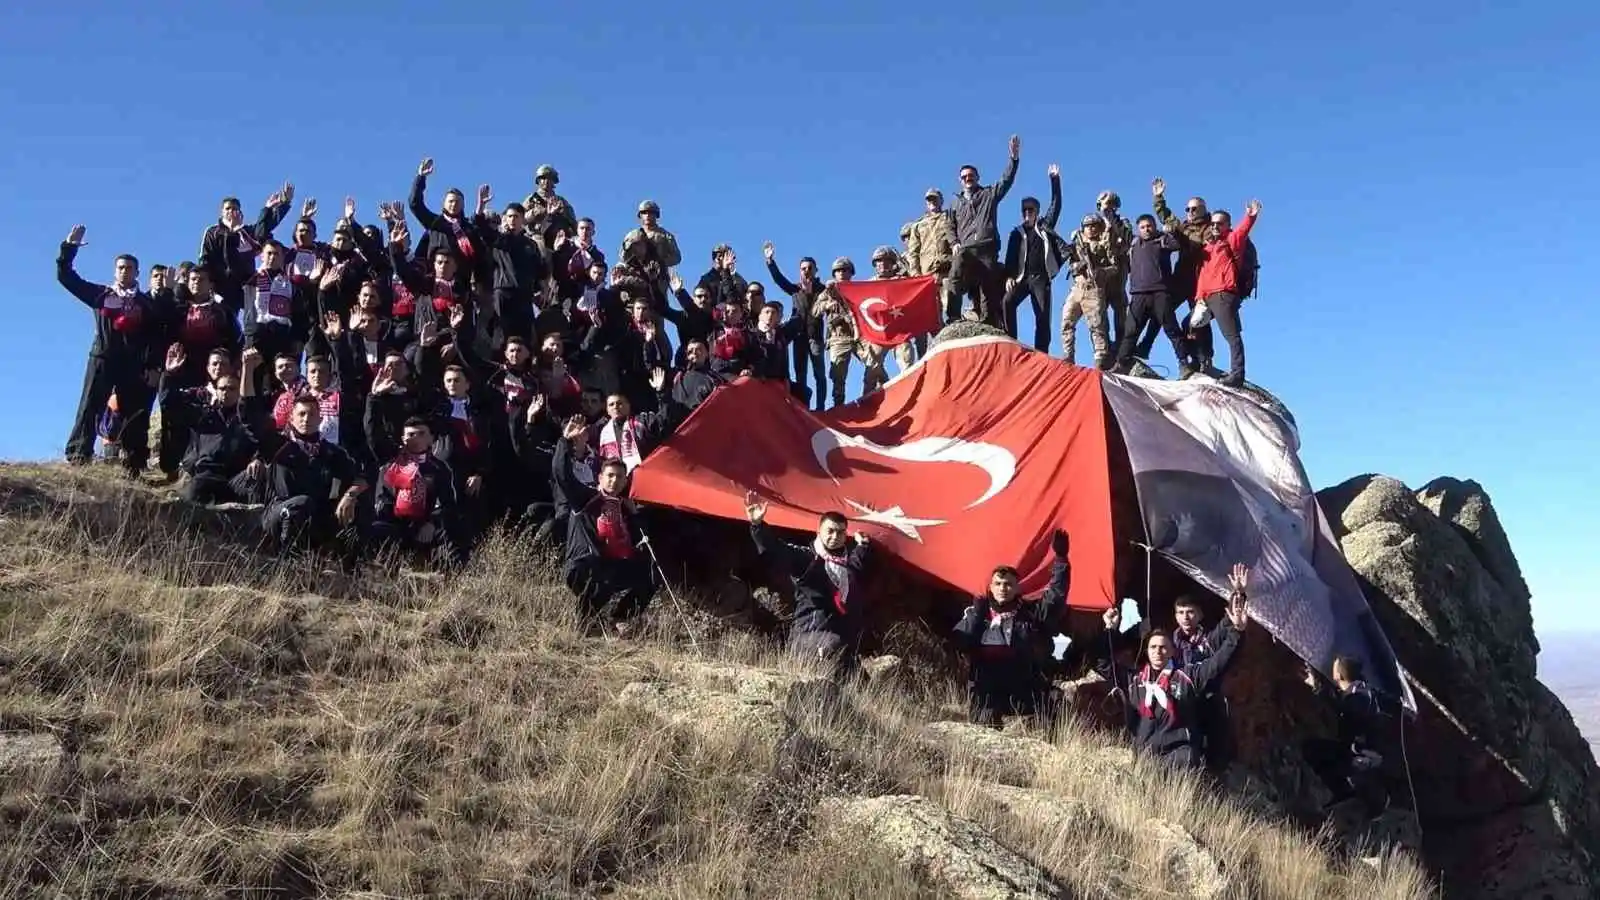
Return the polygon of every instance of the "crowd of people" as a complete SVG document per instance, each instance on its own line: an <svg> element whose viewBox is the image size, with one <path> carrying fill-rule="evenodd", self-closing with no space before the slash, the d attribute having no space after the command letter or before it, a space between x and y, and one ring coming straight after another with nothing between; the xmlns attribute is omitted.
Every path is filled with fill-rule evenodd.
<svg viewBox="0 0 1600 900"><path fill-rule="evenodd" d="M109 284L86 281L76 267L86 228L73 226L56 260L60 283L94 313L95 338L65 456L74 464L92 460L97 436L114 443L126 474L140 478L150 464L149 432L157 432L156 476L191 503L258 506L264 542L286 552L308 547L334 552L352 567L388 547L446 569L465 563L478 536L503 521L564 547L563 574L587 629L623 633L649 605L662 579L628 490L631 471L718 387L740 377L777 380L818 409L844 403L852 362L862 365L864 394L886 382L886 349L860 339L849 307L833 286L857 275L851 258L834 258L825 276L812 256L798 258L796 281L786 276L771 242L761 248L771 286L789 298L788 307L739 271L736 250L720 243L693 287L678 274L683 254L655 201L643 201L613 260L597 242L598 226L558 192L558 170L540 165L532 194L496 207L491 187L446 190L435 208L428 195L435 164L425 158L415 173L407 203L379 203L377 222L363 223L350 197L324 242L314 198L303 201L286 244L273 235L293 210L294 185L273 192L251 222L237 197L224 198L193 262L152 266L143 288L138 257L117 255ZM1256 262L1248 236L1262 207L1252 200L1240 225L1194 196L1180 218L1168 207L1162 180L1152 185L1152 212L1127 223L1117 194L1104 191L1066 239L1055 232L1062 201L1059 168L1049 166L1050 206L1026 196L1003 248L996 220L1017 176L1022 142L1013 136L1004 173L990 186L967 164L950 209L937 187L926 191L924 215L901 228L902 247L873 250L871 278L937 275L946 322L969 316L1015 333L1023 300L1034 308L1034 347L1048 352L1054 277L1066 269L1071 283L1061 318L1065 358L1074 362L1078 322L1086 318L1096 367L1117 371L1150 354L1157 331L1165 332L1184 376L1211 368L1213 318L1230 349L1229 384L1245 378L1238 305L1254 288ZM1203 634L1194 616L1142 638L1139 666L1109 676L1123 691L1139 746L1186 765L1200 764L1218 731L1206 704L1248 621L1242 569L1224 623ZM1066 534L1057 534L1054 578L1043 599L1019 603L1016 570L1002 565L957 628L956 640L973 658L972 718L992 725L1007 714L1039 714L1051 704L1030 647L1059 628L1069 577ZM788 545L763 526L763 503L752 495L747 508L759 555L792 579L796 608L789 645L796 655L827 657L848 668L860 638L869 543L838 512L825 514L810 545ZM891 350L902 368L926 350L926 335Z"/></svg>

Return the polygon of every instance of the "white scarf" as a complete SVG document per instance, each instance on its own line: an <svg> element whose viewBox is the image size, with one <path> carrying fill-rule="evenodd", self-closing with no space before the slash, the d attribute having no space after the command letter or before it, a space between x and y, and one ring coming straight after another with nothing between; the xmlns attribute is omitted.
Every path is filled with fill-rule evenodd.
<svg viewBox="0 0 1600 900"><path fill-rule="evenodd" d="M119 311L136 304L136 298L139 292L137 285L127 288L113 284L108 286L106 294L102 298L101 304L103 309Z"/></svg>
<svg viewBox="0 0 1600 900"><path fill-rule="evenodd" d="M851 575L847 562L847 556L837 555L825 549L819 536L813 541L813 550L819 560L823 562L827 574L835 589L833 601L841 615L847 611L851 584Z"/></svg>
<svg viewBox="0 0 1600 900"><path fill-rule="evenodd" d="M281 272L262 271L258 273L247 286L249 302L255 311L255 317L258 322L272 322L285 325L292 324L292 305L294 290L292 282Z"/></svg>
<svg viewBox="0 0 1600 900"><path fill-rule="evenodd" d="M616 419L609 419L600 431L599 452L603 459L617 458L622 460L630 474L643 460L639 450L640 426L636 417L629 417L619 430Z"/></svg>

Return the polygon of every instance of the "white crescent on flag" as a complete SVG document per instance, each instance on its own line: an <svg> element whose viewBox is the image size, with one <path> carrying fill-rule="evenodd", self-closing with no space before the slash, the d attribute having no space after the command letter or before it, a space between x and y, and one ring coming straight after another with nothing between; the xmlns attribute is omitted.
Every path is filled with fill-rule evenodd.
<svg viewBox="0 0 1600 900"><path fill-rule="evenodd" d="M859 309L862 319L875 330L880 333L886 332L887 328L886 324L872 314L873 306L880 306L887 307L887 303L882 297L871 297L861 303Z"/></svg>

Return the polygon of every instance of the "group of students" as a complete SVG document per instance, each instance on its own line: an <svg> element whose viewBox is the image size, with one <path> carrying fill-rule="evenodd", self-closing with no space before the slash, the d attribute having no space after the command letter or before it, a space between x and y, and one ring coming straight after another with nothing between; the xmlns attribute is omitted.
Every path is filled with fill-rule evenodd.
<svg viewBox="0 0 1600 900"><path fill-rule="evenodd" d="M237 198L225 198L193 264L153 267L144 289L136 256L117 256L109 284L86 281L75 267L86 229L71 228L56 262L60 283L94 313L95 337L66 454L70 463L91 461L97 435L114 440L127 475L138 478L149 463L148 433L160 436L155 469L191 503L259 506L264 539L282 549L329 548L354 567L377 549L394 548L447 568L464 564L478 535L504 521L565 547L562 572L586 629L625 632L650 603L660 581L640 510L628 495L629 475L717 387L739 376L784 381L801 398L841 403L850 360L867 365L866 392L882 384L883 350L858 340L848 308L831 285L855 276L849 258L835 259L827 282L810 256L800 259L798 282L783 276L770 243L762 248L773 284L791 297L790 312L738 272L735 250L721 244L691 290L675 272L683 257L655 202L643 201L613 265L596 242L596 225L556 192L557 170L541 165L531 195L492 211L490 187L479 186L471 214L462 191L450 189L436 212L426 199L433 161L422 161L406 202L379 205L380 224L362 224L349 197L328 241L319 240L316 200L305 200L287 245L272 236L293 207L293 184L274 192L249 224ZM1059 170L1051 165L1052 202L1044 217L1031 197L1000 260L996 210L1015 177L1021 142L1012 138L1010 163L999 184L984 187L968 165L952 212L931 189L925 216L901 230L906 252L877 248L873 276L941 275L947 319L958 318L969 294L981 319L1016 330L1015 310L1032 297L1038 346L1048 343L1049 282L1064 262L1074 278L1063 323L1068 336L1086 314L1099 365L1109 369L1147 351L1153 325L1167 331L1186 374L1211 361L1206 308L1224 330L1233 358L1227 382L1244 377L1236 307L1254 262L1245 240L1261 208L1252 202L1240 227L1194 198L1181 222L1166 207L1162 182L1154 186L1155 213L1129 228L1109 191L1066 242L1052 231L1060 204ZM1199 764L1225 731L1208 705L1248 622L1242 568L1224 622L1204 634L1179 603L1179 628L1145 632L1136 667L1118 670L1112 660L1127 648L1111 612L1105 665L1128 706L1135 743L1171 762ZM1060 629L1068 583L1067 534L1056 535L1052 583L1040 601L1020 602L1015 570L1001 565L955 631L972 658L972 719L991 724L1010 714L1049 714L1053 701L1039 674L1037 644ZM824 515L810 546L790 546L763 526L764 504L752 495L747 508L759 557L791 577L797 604L789 644L797 654L849 661L860 636L870 544L837 512ZM1343 660L1340 698L1365 694L1358 672ZM1350 761L1323 747L1317 763L1332 773ZM1117 321L1120 349L1111 356L1106 312ZM1191 302L1190 328L1175 325L1179 300ZM915 341L895 351L904 366L921 350Z"/></svg>

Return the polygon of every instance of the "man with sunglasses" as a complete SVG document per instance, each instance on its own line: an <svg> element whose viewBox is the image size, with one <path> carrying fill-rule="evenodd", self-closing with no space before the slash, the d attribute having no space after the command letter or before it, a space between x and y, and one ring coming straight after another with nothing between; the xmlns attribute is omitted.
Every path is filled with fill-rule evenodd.
<svg viewBox="0 0 1600 900"><path fill-rule="evenodd" d="M999 260L1000 242L997 223L998 206L1013 184L1020 157L1020 138L1014 134L1010 139L1008 164L999 181L989 186L980 185L977 167L969 164L960 168L959 177L962 189L955 201L953 209L956 225L956 244L951 248L957 258L952 276L956 281L955 311L959 314L961 296L973 296L979 319L993 326L1003 327L1002 312L1005 275Z"/></svg>
<svg viewBox="0 0 1600 900"><path fill-rule="evenodd" d="M1207 232L1211 224L1211 214L1203 197L1191 197L1186 205L1184 218L1180 221L1166 203L1164 179L1156 178L1152 184L1154 213L1165 231L1178 238L1179 252L1173 273L1171 298L1174 308L1181 301L1187 301L1191 313L1197 298L1195 287L1202 259ZM1187 330L1191 349L1198 355L1195 361L1202 373L1211 367L1209 322L1196 328L1188 327L1189 313L1185 312L1179 321ZM1140 338L1135 355L1142 359L1148 359L1160 326L1158 322L1151 321Z"/></svg>

